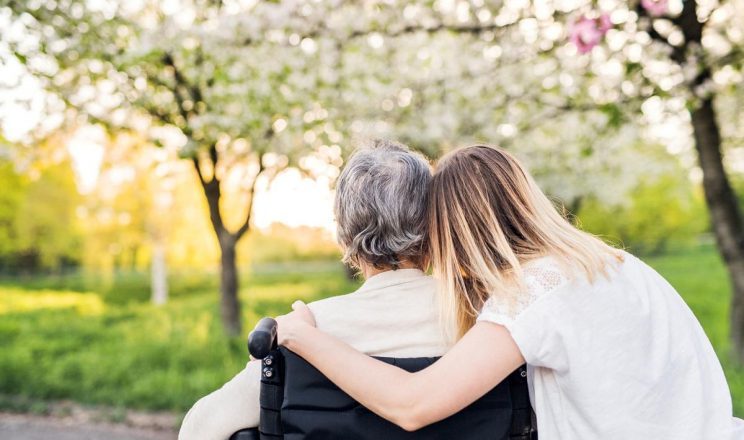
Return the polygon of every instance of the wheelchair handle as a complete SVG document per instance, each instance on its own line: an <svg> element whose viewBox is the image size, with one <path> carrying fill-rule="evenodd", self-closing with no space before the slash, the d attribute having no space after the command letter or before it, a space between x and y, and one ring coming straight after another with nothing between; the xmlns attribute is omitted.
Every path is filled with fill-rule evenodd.
<svg viewBox="0 0 744 440"><path fill-rule="evenodd" d="M248 349L250 354L256 359L264 359L269 353L269 352L277 348L277 323L273 318L265 317L260 320L254 329L250 334L248 340Z"/></svg>

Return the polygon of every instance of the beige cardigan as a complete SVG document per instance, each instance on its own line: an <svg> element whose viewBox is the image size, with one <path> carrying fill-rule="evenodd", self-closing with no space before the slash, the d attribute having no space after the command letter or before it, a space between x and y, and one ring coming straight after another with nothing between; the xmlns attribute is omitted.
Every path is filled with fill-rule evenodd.
<svg viewBox="0 0 744 440"><path fill-rule="evenodd" d="M355 348L369 355L399 357L426 357L442 355L448 347L438 319L434 281L420 270L412 269L382 272L370 278L354 293L329 298L309 304L317 323L318 328L341 339ZM185 416L179 434L179 440L227 440L234 431L258 425L259 405L260 361L250 361L243 370L221 388L200 399Z"/></svg>

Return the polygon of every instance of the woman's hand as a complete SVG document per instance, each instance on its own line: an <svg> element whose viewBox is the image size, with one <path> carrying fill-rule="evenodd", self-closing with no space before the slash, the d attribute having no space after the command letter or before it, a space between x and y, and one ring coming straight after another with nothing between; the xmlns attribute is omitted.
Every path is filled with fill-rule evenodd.
<svg viewBox="0 0 744 440"><path fill-rule="evenodd" d="M297 300L292 305L293 311L286 315L278 316L276 319L278 326L277 335L279 344L284 346L291 350L293 344L297 339L297 337L306 333L308 328L314 328L316 325L314 316L308 306L301 301Z"/></svg>

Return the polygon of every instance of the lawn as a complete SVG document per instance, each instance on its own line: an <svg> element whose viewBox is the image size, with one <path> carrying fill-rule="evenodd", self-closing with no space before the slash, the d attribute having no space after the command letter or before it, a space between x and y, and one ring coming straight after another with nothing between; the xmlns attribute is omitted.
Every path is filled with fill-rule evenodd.
<svg viewBox="0 0 744 440"><path fill-rule="evenodd" d="M21 396L37 400L71 399L80 402L150 410L161 409L180 411L187 409L200 396L213 390L243 367L248 359L244 338L229 340L223 336L219 319L218 294L209 281L192 276L193 292L176 283L171 301L165 307L155 307L139 299L147 297L146 280L131 274L112 281L115 287L102 288L107 293L51 289L49 280L36 280L18 285L17 281L0 285L0 395L0 407L17 406L16 400L8 396ZM244 308L245 334L261 316L285 313L294 299L309 301L354 290L355 284L345 280L341 266L324 264L320 271L287 273L278 269L248 276L240 293ZM133 300L125 302L120 284L144 291L132 291ZM57 281L77 285L98 285L97 281L82 281L77 279Z"/></svg>
<svg viewBox="0 0 744 440"><path fill-rule="evenodd" d="M148 305L146 277L133 275L113 277L105 282L78 277L67 277L59 279L11 280L0 283L0 393L0 407L15 405L7 396L22 396L35 401L69 399L84 403L151 410L159 409L184 411L199 397L213 390L243 367L247 359L243 340L228 340L221 333L216 292L212 274L173 276L171 301L161 308ZM736 413L744 417L744 368L734 366L727 357L728 343L727 338L729 293L726 275L714 249L706 247L647 259L678 289L701 321L721 358L733 393ZM264 268L246 276L242 294L246 334L259 317L286 312L292 301L298 298L308 301L353 290L356 284L346 280L340 265L324 265Z"/></svg>
<svg viewBox="0 0 744 440"><path fill-rule="evenodd" d="M728 339L730 292L730 284L722 261L713 247L703 247L698 249L683 251L658 257L644 258L645 261L661 273L680 293L702 324L707 335L712 342L722 364L732 393L735 414L739 417L744 417L744 366L734 364L729 356L730 344Z"/></svg>

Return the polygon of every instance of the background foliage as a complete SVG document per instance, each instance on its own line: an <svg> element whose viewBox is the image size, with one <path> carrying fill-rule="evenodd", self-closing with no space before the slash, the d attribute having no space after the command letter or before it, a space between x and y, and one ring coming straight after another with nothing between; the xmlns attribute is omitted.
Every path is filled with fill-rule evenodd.
<svg viewBox="0 0 744 440"><path fill-rule="evenodd" d="M217 298L212 293L216 286L214 277L207 274L189 277L179 274L172 277L172 300L160 309L148 304L147 278L130 274L115 276L110 290L99 293L79 289L80 280L47 278L30 281L6 281L0 285L0 380L0 408L11 409L18 406L19 396L30 402L71 398L84 403L143 409L185 411L201 396L217 388L244 366L247 356L243 340L226 339L219 326ZM744 370L728 361L727 314L729 289L723 267L713 248L706 246L648 259L679 291L701 321L724 365L738 417L744 415ZM254 272L240 298L246 303L244 319L251 327L260 317L285 313L296 298L308 301L353 290L357 284L347 280L340 265L329 262L305 266L299 272L296 264L263 267ZM130 299L125 305L118 303L122 292L128 292Z"/></svg>

